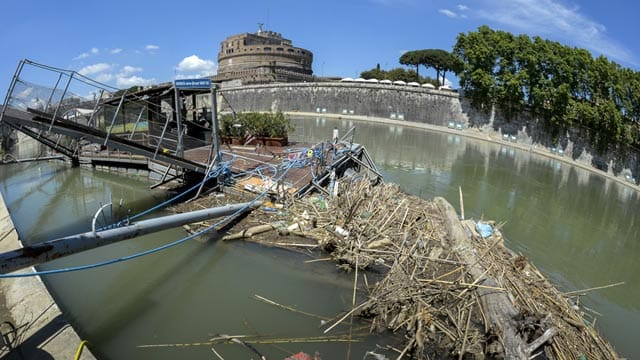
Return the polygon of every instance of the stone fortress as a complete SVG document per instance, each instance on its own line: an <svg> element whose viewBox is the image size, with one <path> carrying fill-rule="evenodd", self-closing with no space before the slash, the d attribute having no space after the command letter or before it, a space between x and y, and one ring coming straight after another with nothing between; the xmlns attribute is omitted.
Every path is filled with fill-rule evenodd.
<svg viewBox="0 0 640 360"><path fill-rule="evenodd" d="M258 84L276 82L308 82L314 80L312 67L313 55L309 50L293 46L291 40L285 38L278 32L262 30L262 24L259 24L259 30L255 33L244 33L230 36L221 42L221 46L218 55L218 74L211 79L216 82L234 81L238 85Z"/></svg>
<svg viewBox="0 0 640 360"><path fill-rule="evenodd" d="M547 132L543 121L526 113L515 119L510 120L493 111L487 113L473 109L468 99L456 91L377 82L357 81L346 82L332 77L319 78L313 75L312 66L313 55L310 51L293 46L291 41L272 31L264 31L260 23L258 33L246 33L230 36L222 42L218 58L218 74L212 77L213 82L220 82L224 98L219 100L219 109L240 111L280 111L298 113L314 113L318 116L333 115L397 120L426 124L446 128L452 123L459 124L460 129L470 128L485 138L509 139L528 149L562 149L564 155L589 168L594 168L634 183L640 170L640 152L633 151L623 157L613 149L599 154L586 140L589 136L580 129L570 129L557 139Z"/></svg>

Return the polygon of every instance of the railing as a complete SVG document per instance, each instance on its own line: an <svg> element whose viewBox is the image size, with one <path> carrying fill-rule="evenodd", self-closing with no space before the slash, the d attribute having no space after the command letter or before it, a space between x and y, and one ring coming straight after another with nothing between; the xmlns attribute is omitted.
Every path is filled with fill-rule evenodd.
<svg viewBox="0 0 640 360"><path fill-rule="evenodd" d="M164 114L160 112L156 104L152 104L144 97L128 94L116 88L88 78L74 71L57 68L41 64L25 59L20 62L12 79L0 113L0 122L2 122L6 109L11 108L24 111L36 110L40 116L50 119L49 129L37 130L37 136L48 138L50 144L58 144L61 136L49 134L57 119L61 118L107 132L103 144L104 146L112 135L130 139L139 138L139 134L148 132L145 123L150 115L156 118L165 118ZM80 151L80 144L77 140L70 148L75 148L76 153Z"/></svg>

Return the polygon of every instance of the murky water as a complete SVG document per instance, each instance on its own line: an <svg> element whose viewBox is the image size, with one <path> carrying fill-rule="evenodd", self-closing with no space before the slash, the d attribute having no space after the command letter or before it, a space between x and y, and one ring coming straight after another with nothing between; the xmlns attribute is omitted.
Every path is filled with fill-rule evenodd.
<svg viewBox="0 0 640 360"><path fill-rule="evenodd" d="M366 124L354 121L313 118L309 120L298 119L299 124L312 124L313 126L298 126L297 132L302 139L313 140L329 138L333 128L338 127L341 134L356 125L356 141L364 144L369 151L388 181L400 184L405 191L428 198L439 196L445 197L459 210L459 186L464 193L464 208L466 217L490 219L505 223L502 231L507 239L507 246L528 258L563 291L579 290L619 282L626 282L622 286L591 292L580 301L603 315L597 317L597 325L620 353L629 358L640 358L640 347L637 342L637 331L640 319L640 195L630 188L578 167L510 147L465 138L458 135L437 133L385 125Z"/></svg>
<svg viewBox="0 0 640 360"><path fill-rule="evenodd" d="M357 126L355 140L365 145L388 181L399 183L406 191L428 198L442 195L458 208L458 188L462 187L466 217L491 219L503 222L508 246L530 259L562 290L569 291L624 281L625 285L590 293L581 301L604 315L598 317L597 324L621 354L629 358L640 357L635 330L640 322L640 244L639 195L626 187L576 167L508 147L467 139L457 135L433 133L406 128L318 118L298 119L295 140L316 141L330 138L334 126L344 133L353 125ZM324 316L333 316L351 305L352 277L336 271L332 263L305 263L311 256L264 248L240 242L230 243L193 241L167 251L129 262L93 270L47 277L48 284L82 334L97 344L98 354L110 359L132 359L215 358L209 347L139 349L136 345L204 341L216 334L259 334L274 338L323 335L317 319L291 313L256 301L252 296L256 294ZM147 182L105 173L53 165L0 166L0 187L23 238L36 241L86 230L93 212L113 194L114 201L124 196L129 207L143 208L158 200L149 194ZM133 253L184 236L181 230L172 230L88 252L47 265L52 268L88 263ZM274 359L302 350L311 353L318 349L327 359L345 358L346 344L311 344L260 345L259 349ZM215 349L228 358L247 358L251 355L237 345L217 345ZM351 352L353 359L360 359L376 339L355 346Z"/></svg>
<svg viewBox="0 0 640 360"><path fill-rule="evenodd" d="M262 336L266 339L280 339L344 335L350 333L347 326L339 326L325 336L318 318L294 313L256 300L256 295L329 319L351 308L353 277L337 270L332 262L305 262L316 257L310 253L279 250L242 242L225 243L201 238L165 251L126 262L85 271L46 276L45 280L70 322L74 324L83 338L89 339L100 359L183 359L215 358L210 346L139 348L138 345L205 342L218 334ZM124 198L126 207L136 211L150 206L159 201L161 194L148 192L149 182L121 175L44 163L27 165L0 166L0 187L23 240L34 243L89 230L92 215L102 204ZM182 238L186 233L180 229L173 229L89 251L48 263L39 269L56 269L93 263L128 255ZM317 350L326 358L343 358L349 349L347 343L331 342L257 345L258 350L269 358L277 359L302 351L313 354ZM378 342L386 343L390 340L365 335L367 330L358 329L353 331L359 342L352 345L350 351L359 359ZM248 358L254 355L235 343L214 346L222 356L229 359Z"/></svg>

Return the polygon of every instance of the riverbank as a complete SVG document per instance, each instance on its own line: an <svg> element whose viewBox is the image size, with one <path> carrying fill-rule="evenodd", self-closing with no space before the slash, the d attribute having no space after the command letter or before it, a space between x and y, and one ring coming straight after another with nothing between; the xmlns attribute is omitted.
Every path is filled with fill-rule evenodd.
<svg viewBox="0 0 640 360"><path fill-rule="evenodd" d="M0 322L8 322L1 327L2 335L7 335L10 340L13 352L6 346L0 350L0 358L5 359L73 359L81 340L79 336L66 320L42 281L39 277L32 276L23 278L0 278ZM1 193L0 194L0 252L5 252L21 247L20 241ZM95 359L90 350L85 348L82 353L80 360L90 360ZM34 272L33 267L21 272ZM12 326L16 328L14 332Z"/></svg>
<svg viewBox="0 0 640 360"><path fill-rule="evenodd" d="M562 156L553 153L548 149L542 146L534 144L532 145L503 140L500 134L496 132L486 132L476 128L464 128L459 130L425 123L389 119L385 118L365 116L325 113L300 112L290 111L284 113L290 116L321 117L382 124L395 126L399 126L437 132L457 135L473 139L485 141L496 144L510 147L566 163L604 177L634 190L640 192L640 186L610 172L605 172L583 162L575 160L567 156Z"/></svg>

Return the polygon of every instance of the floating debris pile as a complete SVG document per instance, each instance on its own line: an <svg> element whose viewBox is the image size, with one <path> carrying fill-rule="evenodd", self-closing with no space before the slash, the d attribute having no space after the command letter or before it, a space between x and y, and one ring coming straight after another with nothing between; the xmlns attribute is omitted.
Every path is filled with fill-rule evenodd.
<svg viewBox="0 0 640 360"><path fill-rule="evenodd" d="M310 196L300 199L287 199L282 205L268 204L261 210L255 211L235 227L241 231L225 236L226 239L245 239L283 247L319 247L347 271L361 272L367 298L348 312L369 320L371 332L389 330L402 333L406 339L402 349L397 349L399 355L420 359L437 358L480 358L617 359L616 354L610 344L599 335L579 305L579 299L560 293L526 258L514 254L505 247L499 227L492 223L459 220L455 210L445 199L439 198L430 201L406 194L395 184L370 185L368 181L352 182L343 181L336 197ZM222 202L224 198L212 196L179 207L191 208ZM333 324L327 324L327 333L345 317ZM367 277L379 279L370 284Z"/></svg>

